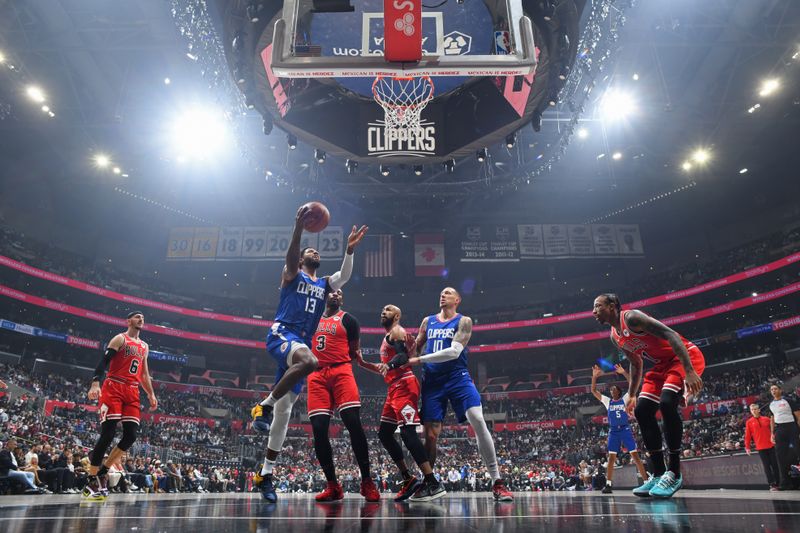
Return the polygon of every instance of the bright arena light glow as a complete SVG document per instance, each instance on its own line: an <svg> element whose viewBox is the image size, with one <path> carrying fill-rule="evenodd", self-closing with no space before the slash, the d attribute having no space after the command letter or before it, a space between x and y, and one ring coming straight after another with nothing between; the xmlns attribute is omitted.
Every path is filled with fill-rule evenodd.
<svg viewBox="0 0 800 533"><path fill-rule="evenodd" d="M759 94L761 97L768 96L775 92L780 86L780 82L777 78L774 78L763 81Z"/></svg>
<svg viewBox="0 0 800 533"><path fill-rule="evenodd" d="M585 128L580 128L577 132L577 134L580 139L584 139L588 137L588 130Z"/></svg>
<svg viewBox="0 0 800 533"><path fill-rule="evenodd" d="M746 174L748 172L748 168L743 168L739 170L739 174Z"/></svg>
<svg viewBox="0 0 800 533"><path fill-rule="evenodd" d="M710 153L707 149L699 148L692 153L692 158L696 163L700 164L704 164L709 161L710 157Z"/></svg>
<svg viewBox="0 0 800 533"><path fill-rule="evenodd" d="M620 152L614 152L612 155L612 159L615 160L620 160L622 157L622 153Z"/></svg>
<svg viewBox="0 0 800 533"><path fill-rule="evenodd" d="M231 138L225 117L221 110L214 108L198 107L184 110L173 120L169 131L171 136L175 155L178 161L189 159L205 159L218 154L223 150L229 147Z"/></svg>
<svg viewBox="0 0 800 533"><path fill-rule="evenodd" d="M4 63L6 59L3 53L1 51L0 54L0 64L2 64Z"/></svg>
<svg viewBox="0 0 800 533"><path fill-rule="evenodd" d="M99 153L94 156L94 161L95 165L99 168L104 168L108 167L111 162L110 157L105 154Z"/></svg>
<svg viewBox="0 0 800 533"><path fill-rule="evenodd" d="M692 164L688 161L684 161L682 164L682 169L687 172L691 170L692 168Z"/></svg>
<svg viewBox="0 0 800 533"><path fill-rule="evenodd" d="M636 102L630 93L614 89L610 89L603 97L600 103L600 113L605 120L622 120L634 114L637 110Z"/></svg>
<svg viewBox="0 0 800 533"><path fill-rule="evenodd" d="M45 93L37 86L30 86L26 88L26 93L31 100L37 103L45 103L46 99Z"/></svg>

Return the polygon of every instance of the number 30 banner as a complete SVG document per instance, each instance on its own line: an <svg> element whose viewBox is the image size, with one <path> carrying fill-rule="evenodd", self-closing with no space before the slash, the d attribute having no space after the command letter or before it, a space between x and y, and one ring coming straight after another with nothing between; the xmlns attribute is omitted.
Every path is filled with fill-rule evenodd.
<svg viewBox="0 0 800 533"><path fill-rule="evenodd" d="M170 232L167 247L167 260L214 260L219 261L242 260L255 260L284 261L292 233L292 226L267 226L265 227L221 227L173 228ZM312 247L318 250L323 258L341 258L344 252L343 227L329 227L319 233L304 233L301 240L301 247Z"/></svg>

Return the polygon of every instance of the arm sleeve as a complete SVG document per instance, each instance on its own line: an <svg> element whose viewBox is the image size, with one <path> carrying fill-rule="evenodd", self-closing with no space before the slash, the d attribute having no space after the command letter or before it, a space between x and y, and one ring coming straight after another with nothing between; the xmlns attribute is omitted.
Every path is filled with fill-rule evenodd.
<svg viewBox="0 0 800 533"><path fill-rule="evenodd" d="M349 280L351 276L353 268L353 260L354 254L349 254L345 253L344 259L340 270L336 272L329 277L329 284L332 290L335 291L342 288Z"/></svg>
<svg viewBox="0 0 800 533"><path fill-rule="evenodd" d="M106 351L103 357L99 362L94 372L94 377L93 375L92 381L101 381L110 362L113 357L118 351L109 347Z"/></svg>
<svg viewBox="0 0 800 533"><path fill-rule="evenodd" d="M605 407L607 409L609 408L610 402L610 397L609 397L605 395L601 395L601 402Z"/></svg>
<svg viewBox="0 0 800 533"><path fill-rule="evenodd" d="M404 340L396 340L391 343L396 351L396 355L387 363L387 367L392 370L401 366L407 363L409 358L406 346Z"/></svg>
<svg viewBox="0 0 800 533"><path fill-rule="evenodd" d="M436 363L449 361L458 358L464 348L463 345L457 342L453 341L450 347L425 355L419 357L420 361L427 363Z"/></svg>
<svg viewBox="0 0 800 533"><path fill-rule="evenodd" d="M356 341L360 339L360 325L358 321L354 316L349 313L345 313L342 319L342 323L346 329L348 342Z"/></svg>

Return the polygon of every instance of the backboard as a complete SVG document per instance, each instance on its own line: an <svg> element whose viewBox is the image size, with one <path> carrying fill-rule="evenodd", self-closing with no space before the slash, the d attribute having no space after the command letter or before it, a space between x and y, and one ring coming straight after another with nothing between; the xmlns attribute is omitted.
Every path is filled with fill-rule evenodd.
<svg viewBox="0 0 800 533"><path fill-rule="evenodd" d="M420 0L354 0L353 11L321 12L315 9L315 0L284 0L282 13L275 24L272 45L271 69L276 76L294 78L374 78L379 75L391 76L472 77L529 75L536 65L531 20L523 14L521 0L447 0L432 8L420 7ZM386 56L397 57L397 46L392 30L402 33L421 48L418 60L388 61ZM447 90L460 84L437 84L437 93ZM389 21L389 33L385 32L387 17ZM388 14L384 9L385 4L393 11Z"/></svg>

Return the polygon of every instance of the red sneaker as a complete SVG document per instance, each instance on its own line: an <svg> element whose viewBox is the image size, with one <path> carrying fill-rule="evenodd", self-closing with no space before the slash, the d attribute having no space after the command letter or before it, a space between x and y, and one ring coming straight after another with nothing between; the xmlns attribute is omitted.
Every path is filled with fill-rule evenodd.
<svg viewBox="0 0 800 533"><path fill-rule="evenodd" d="M380 494L377 489L372 479L366 479L361 482L360 494L369 502L378 502L380 499Z"/></svg>
<svg viewBox="0 0 800 533"><path fill-rule="evenodd" d="M324 491L315 496L316 501L321 503L339 501L344 499L344 492L342 486L337 482L328 482Z"/></svg>
<svg viewBox="0 0 800 533"><path fill-rule="evenodd" d="M401 488L395 496L393 501L399 502L404 501L411 497L419 487L419 480L414 475L407 480L405 480Z"/></svg>
<svg viewBox="0 0 800 533"><path fill-rule="evenodd" d="M506 487L502 479L499 479L494 482L492 489L493 494L495 501L513 501L514 499L512 494Z"/></svg>

